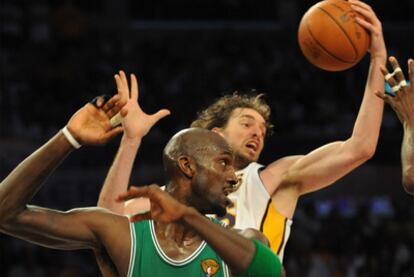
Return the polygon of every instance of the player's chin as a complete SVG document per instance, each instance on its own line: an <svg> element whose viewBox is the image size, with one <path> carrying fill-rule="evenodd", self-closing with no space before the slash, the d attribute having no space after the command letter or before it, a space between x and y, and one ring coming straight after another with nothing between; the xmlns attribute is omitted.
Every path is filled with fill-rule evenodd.
<svg viewBox="0 0 414 277"><path fill-rule="evenodd" d="M221 201L217 201L213 207L213 213L220 217L225 216L227 212L226 208L231 204L231 200L227 197L224 197L219 200Z"/></svg>
<svg viewBox="0 0 414 277"><path fill-rule="evenodd" d="M225 216L227 212L226 213L226 208L222 206L216 206L214 209L213 214L215 214L219 217L221 217Z"/></svg>
<svg viewBox="0 0 414 277"><path fill-rule="evenodd" d="M249 152L242 154L242 159L246 165L250 163L255 162L258 160L258 156L259 156L257 153Z"/></svg>

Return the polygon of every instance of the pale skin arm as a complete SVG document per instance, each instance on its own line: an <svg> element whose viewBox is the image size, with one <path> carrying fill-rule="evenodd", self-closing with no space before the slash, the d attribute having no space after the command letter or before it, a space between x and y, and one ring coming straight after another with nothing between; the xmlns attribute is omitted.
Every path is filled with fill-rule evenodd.
<svg viewBox="0 0 414 277"><path fill-rule="evenodd" d="M375 95L376 91L384 92L384 81L380 69L386 63L386 50L382 32L382 26L371 7L362 2L350 0L352 7L357 12L363 15L365 19L357 18L358 22L370 32L371 36L370 54L371 60L364 95L351 137L344 141L333 142L323 146L303 156L288 157L270 164L261 174L261 178L266 185L269 193L273 197L277 210L288 217L292 217L299 196L314 191L319 190L333 183L372 157L375 152L379 134L383 110L383 103Z"/></svg>
<svg viewBox="0 0 414 277"><path fill-rule="evenodd" d="M135 158L143 138L158 121L171 113L167 110L163 109L152 115L146 114L141 108L138 101L139 95L139 91L137 79L133 73L130 77L130 87L129 87L127 78L124 72L120 71L115 77L118 93L127 103L128 114L123 118L122 123L124 129L124 133L118 151L109 171L106 178L100 193L97 206L106 208L116 213L124 215L131 214L149 209L149 202L145 199L136 199L126 203L119 203L114 201L114 195L118 195L127 190Z"/></svg>
<svg viewBox="0 0 414 277"><path fill-rule="evenodd" d="M414 194L414 84L414 61L411 59L408 60L408 72L410 80L410 86L402 86L395 94L395 96L391 96L380 92L377 95L390 105L397 115L397 116L402 124L404 132L401 150L402 178L403 186L407 193ZM401 72L396 74L387 81L392 86L398 85L401 81L405 80L404 74ZM395 57L390 57L389 60L394 71L396 67L400 67ZM384 75L388 74L388 71L384 68L383 73Z"/></svg>
<svg viewBox="0 0 414 277"><path fill-rule="evenodd" d="M74 149L61 130L45 144L19 164L0 184L0 232L43 246L51 248L68 250L77 249L93 249L99 252L102 247L110 245L110 248L105 247L112 254L116 253L126 261L124 265L119 259L114 259L120 272L124 272L128 261L128 240L116 240L117 236L129 238L128 222L126 218L95 208L76 209L67 212L27 205L48 177L54 170ZM68 121L67 127L79 143L86 145L101 145L122 131L121 127L114 128L110 126L109 118L120 111L123 105L117 96L99 109L88 103L82 108ZM126 109L120 112L125 115Z"/></svg>

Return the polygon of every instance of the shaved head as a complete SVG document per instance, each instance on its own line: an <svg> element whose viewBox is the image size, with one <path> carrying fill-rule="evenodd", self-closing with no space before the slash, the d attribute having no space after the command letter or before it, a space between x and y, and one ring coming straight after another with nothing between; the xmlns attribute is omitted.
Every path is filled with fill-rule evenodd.
<svg viewBox="0 0 414 277"><path fill-rule="evenodd" d="M237 181L233 165L234 156L229 145L226 141L220 134L206 129L198 128L191 128L181 131L173 136L164 149L163 156L164 165L169 182L166 186L166 190L187 205L194 207L203 214L216 214L222 217L226 212L226 207L230 205L231 201L227 196L228 192Z"/></svg>
<svg viewBox="0 0 414 277"><path fill-rule="evenodd" d="M167 176L169 178L173 177L178 168L176 165L177 159L181 156L187 156L192 158L198 162L210 153L217 152L227 152L232 153L230 147L225 140L218 134L209 130L198 128L189 128L181 131L174 135L167 144L163 152L163 161Z"/></svg>

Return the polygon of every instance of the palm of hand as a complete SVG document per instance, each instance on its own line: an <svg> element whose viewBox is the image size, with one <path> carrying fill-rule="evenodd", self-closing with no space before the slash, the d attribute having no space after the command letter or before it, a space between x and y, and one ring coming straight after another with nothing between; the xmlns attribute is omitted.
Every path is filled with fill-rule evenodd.
<svg viewBox="0 0 414 277"><path fill-rule="evenodd" d="M111 128L107 114L103 110L97 109L91 104L87 104L72 117L69 122L68 125L72 132L78 134L78 139L81 144L100 144L106 142L107 138L106 134Z"/></svg>
<svg viewBox="0 0 414 277"><path fill-rule="evenodd" d="M141 108L138 103L137 99L129 99L126 106L128 110L128 114L124 119L123 123L125 135L129 138L142 137L146 135L154 124L153 120L151 120L151 116L145 113Z"/></svg>

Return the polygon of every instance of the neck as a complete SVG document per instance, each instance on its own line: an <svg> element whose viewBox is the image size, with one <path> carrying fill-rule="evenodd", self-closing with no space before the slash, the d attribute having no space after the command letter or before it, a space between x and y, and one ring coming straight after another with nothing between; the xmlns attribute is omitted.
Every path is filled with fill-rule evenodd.
<svg viewBox="0 0 414 277"><path fill-rule="evenodd" d="M194 230L185 224L180 222L163 223L161 222L154 222L155 230L158 238L162 240L166 240L173 241L177 246L182 247L187 247L193 245L193 244L202 240Z"/></svg>
<svg viewBox="0 0 414 277"><path fill-rule="evenodd" d="M180 221L165 223L159 222L155 222L155 230L158 237L167 240L173 241L179 246L187 246L193 242L201 240L191 227ZM171 196L181 203L189 206L189 201L186 188L185 190L183 185L175 185L171 183L167 185L166 190Z"/></svg>

